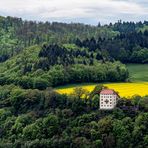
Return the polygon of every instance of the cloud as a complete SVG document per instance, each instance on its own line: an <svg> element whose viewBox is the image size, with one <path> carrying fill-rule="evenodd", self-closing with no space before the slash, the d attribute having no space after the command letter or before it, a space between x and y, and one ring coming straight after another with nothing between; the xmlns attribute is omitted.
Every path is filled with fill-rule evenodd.
<svg viewBox="0 0 148 148"><path fill-rule="evenodd" d="M0 15L7 15L12 16L21 17L25 19L28 19L40 21L58 21L71 22L71 21L75 22L79 21L84 23L88 23L95 24L98 22L107 23L116 21L120 19L127 21L129 20L134 21L148 19L148 4L147 0L94 0L0 0Z"/></svg>

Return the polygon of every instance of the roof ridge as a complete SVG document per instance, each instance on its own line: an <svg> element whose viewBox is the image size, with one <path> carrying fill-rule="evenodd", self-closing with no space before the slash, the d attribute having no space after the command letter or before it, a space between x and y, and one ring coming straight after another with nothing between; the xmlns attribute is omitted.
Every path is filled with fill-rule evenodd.
<svg viewBox="0 0 148 148"><path fill-rule="evenodd" d="M112 89L102 89L100 93L100 94L104 94L102 93L107 94L111 94L116 93L116 91Z"/></svg>

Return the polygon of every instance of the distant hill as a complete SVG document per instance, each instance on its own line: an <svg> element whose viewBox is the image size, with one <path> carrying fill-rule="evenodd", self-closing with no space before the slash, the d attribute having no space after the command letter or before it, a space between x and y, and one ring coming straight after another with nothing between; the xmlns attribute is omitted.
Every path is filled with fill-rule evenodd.
<svg viewBox="0 0 148 148"><path fill-rule="evenodd" d="M102 58L98 60L95 53L90 52L87 48L81 48L71 44L66 44L62 46L54 45L45 46L41 47L37 45L29 47L24 50L20 53L6 61L0 64L0 85L11 84L19 85L24 88L32 88L45 89L46 87L57 86L71 83L90 82L103 82L110 81L114 82L119 81L125 81L128 77L128 72L125 66L119 62L111 62L107 61L105 62Z"/></svg>
<svg viewBox="0 0 148 148"><path fill-rule="evenodd" d="M124 65L120 63L148 63L148 29L147 31L148 21L135 23L131 22L123 22L119 21L114 24L93 26L89 25L71 23L71 24L52 22L54 23L46 22L41 22L25 21L19 18L7 17L0 17L0 85L11 84L19 85L24 88L33 88L44 89L51 86L56 86L65 84L87 82L106 82L127 81L128 77L128 71Z"/></svg>
<svg viewBox="0 0 148 148"><path fill-rule="evenodd" d="M77 23L78 24L72 23L70 24L53 22L53 23L48 22L44 23L42 22L28 21L24 21L20 18L8 17L0 17L0 32L1 36L0 41L1 46L0 49L0 62L2 62L6 60L10 57L18 53L26 47L27 47L38 44L38 45L44 43L44 42L53 44L54 43L62 44L65 43L73 43L78 37L81 39L90 38L94 36L97 38L98 36L102 36L110 38L115 35L119 33L111 29L104 26L100 27L81 24Z"/></svg>
<svg viewBox="0 0 148 148"><path fill-rule="evenodd" d="M87 47L91 50L99 49L103 51L105 55L108 54L112 58L119 60L123 62L130 62L147 63L147 50L144 48L148 48L148 32L147 28L148 24L148 21L133 23L135 22L123 22L119 21L114 24L105 25L101 26L100 23L98 26L94 26L77 23L72 23L70 24L53 22L53 23L48 22L42 23L44 22L25 21L20 18L15 18L10 16L8 17L0 17L0 62L3 62L22 51L24 48L35 45L42 45L43 43L52 44L56 43L61 45L64 44L71 44L75 43L81 46ZM144 55L146 54L146 57L142 56ZM81 43L83 44L78 44ZM129 59L130 56L130 61Z"/></svg>
<svg viewBox="0 0 148 148"><path fill-rule="evenodd" d="M42 148L94 148L98 147L103 148L120 148L129 147L140 148L148 146L148 96L134 96L131 98L124 98L119 100L116 109L107 111L99 110L99 92L105 87L101 84L104 82L126 82L130 80L128 69L124 63L148 63L148 21L135 23L131 22L118 22L114 24L93 26L81 24L75 24L40 22L24 21L20 18L6 17L0 17L0 148L18 148L22 147L29 148L33 148L37 147ZM78 88L74 90L73 94L69 95L59 93L54 91L54 87L67 84L86 83L94 82L99 84L90 93L86 90L82 88ZM138 78L142 76L144 80L148 79L140 73L131 78ZM139 70L133 67L132 72ZM132 90L135 92L139 87ZM145 85L141 90L146 89ZM137 93L141 95L146 93Z"/></svg>

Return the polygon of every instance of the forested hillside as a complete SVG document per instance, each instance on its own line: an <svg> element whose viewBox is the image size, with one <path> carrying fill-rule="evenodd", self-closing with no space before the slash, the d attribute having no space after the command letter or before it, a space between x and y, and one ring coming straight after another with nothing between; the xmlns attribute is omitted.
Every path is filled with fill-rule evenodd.
<svg viewBox="0 0 148 148"><path fill-rule="evenodd" d="M94 52L98 49L100 49L100 55L107 58L107 60L119 60L124 63L148 63L148 32L147 30L142 33L141 31L139 32L134 31L132 32L128 32L126 33L124 32L119 35L118 35L112 39L104 39L100 38L97 40L93 39L95 38L87 39L80 41L78 38L76 41L76 45L80 46L81 47L86 47L90 49L90 51L94 51ZM105 56L104 54L105 52Z"/></svg>
<svg viewBox="0 0 148 148"><path fill-rule="evenodd" d="M142 98L138 96L133 97L132 100L124 98L118 101L118 105L116 109L109 111L102 111L98 110L99 106L99 97L98 92L102 89L102 85L98 86L89 94L83 89L75 89L75 92L70 96L62 95L55 93L52 89L48 89L44 91L34 90L24 90L20 88L13 85L1 87L0 88L0 147L5 148L20 148L18 147L33 148L41 147L48 148L70 148L68 147L77 148L122 148L126 147L137 148L146 148L148 145L148 98L147 96Z"/></svg>
<svg viewBox="0 0 148 148"><path fill-rule="evenodd" d="M119 62L108 62L102 63L102 61L92 57L92 53L84 49L80 49L77 47L72 48L72 49L55 45L50 45L46 47L46 46L41 47L37 46L30 47L24 50L23 52L1 64L0 67L0 85L10 84L14 83L12 84L18 85L24 88L31 88L44 89L48 87L61 85L73 83L88 82L105 82L112 81L110 82L119 81L125 81L128 77L128 73L127 69L124 65Z"/></svg>
<svg viewBox="0 0 148 148"><path fill-rule="evenodd" d="M90 92L82 88L76 88L72 94L68 95L64 94L60 94L54 91L54 87L67 84L79 83L83 83L125 82L130 81L129 73L125 64L130 63L148 63L148 21L134 23L132 22L123 22L119 21L115 24L103 25L99 24L95 26L76 23L66 24L67 23L25 21L19 18L9 17L0 17L0 148L91 148L146 148L148 144L148 96L143 97L139 96L134 96L131 98L122 98L118 101L118 105L114 110L106 111L98 110L99 106L99 92L105 87L101 85L96 86L94 90Z"/></svg>
<svg viewBox="0 0 148 148"><path fill-rule="evenodd" d="M44 43L45 42L49 44L58 43L58 44L69 43L73 43L76 39L78 37L82 39L88 38L101 36L107 38L111 38L111 37L116 35L118 33L117 32L105 27L99 27L87 25L79 24L70 24L53 22L53 23L48 22L44 23L43 22L23 21L23 20L19 18L9 17L0 17L0 39L1 43L0 56L0 62L2 62L6 60L10 57L18 53L26 47L33 45L40 44Z"/></svg>
<svg viewBox="0 0 148 148"><path fill-rule="evenodd" d="M57 23L25 21L19 18L7 17L0 17L0 44L0 84L3 85L12 83L20 86L23 88L33 88L44 89L48 87L61 85L65 84L85 82L105 82L128 81L128 72L125 66L115 61L120 61L124 63L147 63L148 55L148 32L147 27L148 21L135 23L131 22L122 22L120 21L114 24L93 26L89 25L70 23L72 24L61 23Z"/></svg>
<svg viewBox="0 0 148 148"><path fill-rule="evenodd" d="M144 23L140 22L136 23L130 22L123 22L119 21L114 24L105 25L101 26L100 23L96 26L71 23L71 24L52 22L54 23L47 22L43 23L43 22L24 21L20 18L6 17L0 17L0 62L5 61L12 56L17 54L25 48L34 45L42 45L43 43L52 44L56 43L61 45L62 44L73 43L81 47L87 47L90 51L98 54L98 58L101 54L106 60L119 60L125 63L129 62L140 63L147 63L148 54L147 50L148 46L148 31L147 29L148 23L146 20Z"/></svg>

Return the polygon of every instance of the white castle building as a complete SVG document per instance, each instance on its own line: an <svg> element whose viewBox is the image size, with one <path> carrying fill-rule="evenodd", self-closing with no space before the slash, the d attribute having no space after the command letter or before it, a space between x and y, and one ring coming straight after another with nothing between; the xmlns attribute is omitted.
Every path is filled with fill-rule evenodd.
<svg viewBox="0 0 148 148"><path fill-rule="evenodd" d="M103 89L100 93L100 109L106 110L110 109L114 109L116 107L117 101L119 97L118 95L114 90L110 89Z"/></svg>

